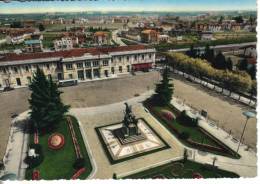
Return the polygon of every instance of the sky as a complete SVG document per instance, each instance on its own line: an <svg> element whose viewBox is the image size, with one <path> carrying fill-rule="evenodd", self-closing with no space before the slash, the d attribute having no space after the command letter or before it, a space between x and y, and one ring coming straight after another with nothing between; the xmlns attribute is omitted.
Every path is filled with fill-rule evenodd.
<svg viewBox="0 0 260 184"><path fill-rule="evenodd" d="M57 12L69 12L92 11L151 11L168 11L172 12L185 11L211 11L234 10L256 10L256 0L95 0L83 0L81 1L49 1L27 2L22 2L12 1L8 3L0 2L0 13L34 13Z"/></svg>

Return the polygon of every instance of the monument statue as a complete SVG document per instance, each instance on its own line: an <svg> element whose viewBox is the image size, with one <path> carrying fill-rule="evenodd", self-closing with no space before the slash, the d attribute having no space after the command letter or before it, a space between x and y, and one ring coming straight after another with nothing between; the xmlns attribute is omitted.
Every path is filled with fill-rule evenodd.
<svg viewBox="0 0 260 184"><path fill-rule="evenodd" d="M125 114L123 122L123 126L122 129L125 137L134 136L132 135L137 135L139 134L138 129L138 125L137 127L138 121L134 115L133 115L132 111L132 107L130 106L126 103L125 104L126 107L124 112Z"/></svg>

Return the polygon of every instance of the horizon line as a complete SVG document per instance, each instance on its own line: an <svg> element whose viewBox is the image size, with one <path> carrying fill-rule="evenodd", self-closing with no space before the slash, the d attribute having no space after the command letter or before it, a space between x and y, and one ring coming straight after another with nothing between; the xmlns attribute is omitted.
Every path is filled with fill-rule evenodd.
<svg viewBox="0 0 260 184"><path fill-rule="evenodd" d="M49 11L43 12L35 12L11 13L3 13L5 12L0 13L0 15L7 14L37 14L54 13L92 13L97 12L102 13L104 14L113 12L120 13L127 13L125 12L139 13L153 12L162 13L169 13L192 12L233 12L238 11L245 12L249 11L250 12L257 12L257 9L253 10L254 9L244 9L230 10L226 9L228 10L176 10L168 11L160 10L147 10L141 11L137 10L133 11L129 10L107 10L109 11L102 10L98 11L93 10L77 11L53 11L47 12Z"/></svg>

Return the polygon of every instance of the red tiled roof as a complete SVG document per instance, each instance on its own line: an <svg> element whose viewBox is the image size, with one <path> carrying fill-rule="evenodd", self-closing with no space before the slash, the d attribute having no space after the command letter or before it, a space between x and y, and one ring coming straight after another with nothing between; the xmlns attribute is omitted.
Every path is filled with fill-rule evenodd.
<svg viewBox="0 0 260 184"><path fill-rule="evenodd" d="M52 52L32 53L23 53L21 54L9 53L2 55L4 57L0 57L0 62L9 61L29 60L31 59L50 58L54 57L63 58L78 57L82 56L86 53L89 53L93 55L104 54L106 54L112 52L132 51L137 50L145 49L149 48L149 47L142 45L133 45L131 46L112 47L102 48L83 48L68 50L64 51Z"/></svg>

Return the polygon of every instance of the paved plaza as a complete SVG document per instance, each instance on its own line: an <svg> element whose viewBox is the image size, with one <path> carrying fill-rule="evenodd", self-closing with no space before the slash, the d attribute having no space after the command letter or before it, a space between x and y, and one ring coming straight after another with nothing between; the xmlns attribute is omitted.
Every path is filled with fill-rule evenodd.
<svg viewBox="0 0 260 184"><path fill-rule="evenodd" d="M114 131L121 128L123 124L121 123L114 124L98 128L97 131L99 131L102 138L104 142L105 148L103 148L108 150L111 157L112 157L113 161L115 161L132 156L141 155L139 154L144 153L161 148L166 147L166 146L163 142L155 133L145 122L144 120L140 119L139 118L138 127L139 131L142 138L141 140L137 140L133 142L126 144L121 144L121 143L118 138L113 132Z"/></svg>
<svg viewBox="0 0 260 184"><path fill-rule="evenodd" d="M70 104L72 108L84 108L110 104L126 100L150 90L154 89L154 84L160 79L158 72L150 72L148 73L139 73L135 76L126 75L118 79L98 81L94 82L82 83L80 85L71 87L61 88L64 92L61 96L66 104ZM201 110L202 109L207 110L209 115L213 119L218 120L218 125L228 131L232 129L232 135L239 137L242 131L242 127L245 122L245 117L243 117L242 112L249 109L249 107L237 103L212 91L205 89L199 85L191 83L178 77L174 81L175 88L174 92L174 96L179 98L179 100L196 108ZM10 92L0 93L0 157L2 158L6 150L6 146L8 139L10 126L12 120L11 116L16 113L18 114L28 110L29 106L27 100L30 94L28 88L21 88ZM245 142L255 148L257 136L256 131L256 119L250 119L245 132ZM112 118L108 116L108 120ZM110 123L116 122L115 120ZM95 124L98 126L99 123Z"/></svg>

